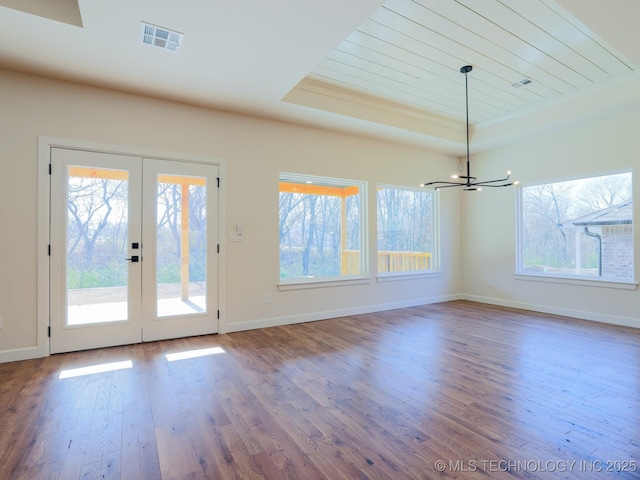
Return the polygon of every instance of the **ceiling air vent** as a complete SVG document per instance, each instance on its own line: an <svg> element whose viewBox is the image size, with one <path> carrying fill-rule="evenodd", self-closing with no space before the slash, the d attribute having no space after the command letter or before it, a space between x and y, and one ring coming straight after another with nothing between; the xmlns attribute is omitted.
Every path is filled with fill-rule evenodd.
<svg viewBox="0 0 640 480"><path fill-rule="evenodd" d="M520 88L529 84L532 83L532 80L526 78L518 82L512 84L511 86L515 88Z"/></svg>
<svg viewBox="0 0 640 480"><path fill-rule="evenodd" d="M142 22L140 30L140 40L142 44L154 46L167 50L175 52L178 51L183 39L183 34L161 27Z"/></svg>

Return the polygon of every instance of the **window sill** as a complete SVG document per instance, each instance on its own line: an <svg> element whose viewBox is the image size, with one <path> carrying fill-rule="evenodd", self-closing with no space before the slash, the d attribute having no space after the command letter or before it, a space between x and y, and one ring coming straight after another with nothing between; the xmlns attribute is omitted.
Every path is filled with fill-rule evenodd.
<svg viewBox="0 0 640 480"><path fill-rule="evenodd" d="M407 271L409 272L387 273L379 273L376 278L377 282L389 282L396 281L413 280L429 278L440 277L442 276L442 272L438 271Z"/></svg>
<svg viewBox="0 0 640 480"><path fill-rule="evenodd" d="M332 277L323 279L319 278L283 280L278 284L278 290L283 291L305 289L310 289L328 287L343 286L367 284L372 280L368 277L346 277L342 278L338 277Z"/></svg>
<svg viewBox="0 0 640 480"><path fill-rule="evenodd" d="M513 275L516 280L533 281L551 283L573 285L619 289L630 290L636 290L638 284L632 280L627 281L598 279L573 276L556 276L529 274L521 274L517 273Z"/></svg>

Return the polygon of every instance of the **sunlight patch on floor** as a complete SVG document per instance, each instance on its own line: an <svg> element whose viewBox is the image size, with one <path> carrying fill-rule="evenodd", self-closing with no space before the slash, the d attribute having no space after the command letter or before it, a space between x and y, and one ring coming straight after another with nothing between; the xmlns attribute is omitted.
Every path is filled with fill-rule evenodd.
<svg viewBox="0 0 640 480"><path fill-rule="evenodd" d="M192 350L173 353L167 353L165 356L167 360L171 362L174 361L200 357L219 354L226 353L225 350L220 347L212 347L210 348Z"/></svg>
<svg viewBox="0 0 640 480"><path fill-rule="evenodd" d="M132 368L133 364L131 360L101 364L60 371L59 379L71 378L81 376L113 371Z"/></svg>

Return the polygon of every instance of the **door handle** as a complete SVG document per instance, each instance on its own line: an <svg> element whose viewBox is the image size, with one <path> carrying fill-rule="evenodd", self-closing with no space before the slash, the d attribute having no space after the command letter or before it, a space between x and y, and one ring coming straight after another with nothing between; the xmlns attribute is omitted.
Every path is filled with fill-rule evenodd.
<svg viewBox="0 0 640 480"><path fill-rule="evenodd" d="M130 261L133 263L139 262L139 256L135 255L130 258L126 258L125 260Z"/></svg>

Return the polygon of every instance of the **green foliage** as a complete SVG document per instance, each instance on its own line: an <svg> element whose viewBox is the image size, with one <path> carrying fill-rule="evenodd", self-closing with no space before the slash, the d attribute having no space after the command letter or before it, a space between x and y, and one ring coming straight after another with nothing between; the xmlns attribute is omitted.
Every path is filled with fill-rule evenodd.
<svg viewBox="0 0 640 480"><path fill-rule="evenodd" d="M180 283L180 266L176 264L170 264L164 263L157 265L157 283Z"/></svg>
<svg viewBox="0 0 640 480"><path fill-rule="evenodd" d="M123 286L127 285L127 265L119 260L100 265L96 265L86 269L70 267L67 272L67 288L72 289L91 288L106 287Z"/></svg>

